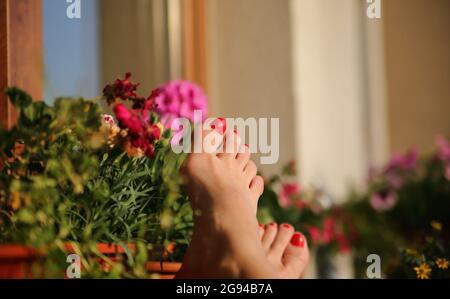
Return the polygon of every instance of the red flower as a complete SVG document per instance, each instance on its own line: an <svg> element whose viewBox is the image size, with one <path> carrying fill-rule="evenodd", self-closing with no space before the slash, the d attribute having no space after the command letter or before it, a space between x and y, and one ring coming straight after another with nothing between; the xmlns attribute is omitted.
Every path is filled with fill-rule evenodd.
<svg viewBox="0 0 450 299"><path fill-rule="evenodd" d="M323 222L323 226L322 239L325 244L329 244L333 239L335 236L335 221L333 218L329 217L326 217Z"/></svg>
<svg viewBox="0 0 450 299"><path fill-rule="evenodd" d="M298 184L292 183L285 183L287 184L283 184L281 190L279 194L279 200L280 206L284 207L288 207L292 205L292 197L300 192L300 188Z"/></svg>
<svg viewBox="0 0 450 299"><path fill-rule="evenodd" d="M308 228L309 232L310 235L313 243L317 245L321 240L321 233L319 228L311 226L311 227Z"/></svg>
<svg viewBox="0 0 450 299"><path fill-rule="evenodd" d="M138 85L131 82L131 73L127 73L124 79L118 79L112 84L105 87L103 92L108 104L112 104L118 99L126 101L127 100L132 102L132 110L128 109L124 104L120 103L116 104L113 109L117 119L119 127L127 133L121 135L123 149L131 156L140 156L145 155L149 157L153 157L155 148L155 144L161 137L161 129L155 124L150 122L150 113L154 111L155 105L154 99L159 95L158 91L153 91L151 95L147 98L139 96L136 92Z"/></svg>
<svg viewBox="0 0 450 299"><path fill-rule="evenodd" d="M351 248L347 239L345 235L343 234L337 234L335 237L340 249L341 253L346 253L350 251L351 249Z"/></svg>
<svg viewBox="0 0 450 299"><path fill-rule="evenodd" d="M139 118L131 112L128 110L124 104L117 104L114 108L114 112L119 123L119 126L123 129L128 129L130 133L135 134L139 134L143 131L143 127L141 122Z"/></svg>
<svg viewBox="0 0 450 299"><path fill-rule="evenodd" d="M135 91L136 91L139 84L134 84L130 81L131 73L126 73L124 79L118 79L111 85L106 86L103 91L103 96L107 99L108 104L112 104L117 98L124 100L129 100L127 99L135 100L139 99Z"/></svg>

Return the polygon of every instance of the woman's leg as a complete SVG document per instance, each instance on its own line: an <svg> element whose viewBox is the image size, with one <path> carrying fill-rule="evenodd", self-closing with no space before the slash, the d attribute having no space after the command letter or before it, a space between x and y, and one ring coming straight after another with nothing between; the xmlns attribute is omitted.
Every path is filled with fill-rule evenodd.
<svg viewBox="0 0 450 299"><path fill-rule="evenodd" d="M229 153L210 154L206 153L190 154L182 170L186 179L186 186L195 215L195 224L192 240L177 278L272 278L277 276L274 270L268 263L261 263L265 258L265 253L261 246L258 224L255 215L257 201L263 190L263 179L256 175L256 166L250 159L250 155L247 148L243 153L238 153L239 145L235 133L229 132L224 137L223 142L224 148L232 142L233 152ZM210 131L203 131L204 138Z"/></svg>

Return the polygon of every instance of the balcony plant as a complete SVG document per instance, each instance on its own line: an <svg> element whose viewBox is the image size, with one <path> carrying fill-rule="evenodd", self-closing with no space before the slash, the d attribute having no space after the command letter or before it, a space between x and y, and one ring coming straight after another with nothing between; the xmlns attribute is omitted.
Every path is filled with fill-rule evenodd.
<svg viewBox="0 0 450 299"><path fill-rule="evenodd" d="M361 190L355 190L351 192L344 207L352 217L352 221L358 229L358 237L353 247L356 273L361 277L365 277L366 264L365 260L368 254L377 254L381 257L383 271L386 277L402 278L413 277L413 268L429 262L431 269L435 259L449 259L448 252L450 236L450 143L443 137L439 135L436 139L437 150L428 155L420 157L418 151L413 149L403 154L394 155L387 165L379 169L371 169L369 176L367 186ZM419 257L413 258L412 252L424 252ZM433 271L432 277L441 277L445 274L435 276ZM427 270L429 266L422 266Z"/></svg>
<svg viewBox="0 0 450 299"><path fill-rule="evenodd" d="M22 254L21 265L16 274L37 277L64 277L67 266L67 255L74 252L80 256L84 277L150 277L157 266L169 261L180 261L188 244L192 227L192 212L181 187L181 180L178 170L185 156L173 154L170 147L171 132L168 119L180 113L180 109L166 109L170 103L172 108L177 104L174 93L179 92L202 108L206 107L206 99L199 88L189 83L177 82L163 86L146 98L137 95L137 85L132 82L128 73L124 79L120 79L105 87L102 99L114 108L115 118L102 114L100 99L92 100L61 98L56 100L54 106L49 106L43 102L34 102L24 91L12 87L5 92L19 113L17 124L10 130L0 130L0 137L0 276L2 267L10 261L11 254ZM178 266L168 264L170 269ZM149 259L157 263L148 263Z"/></svg>

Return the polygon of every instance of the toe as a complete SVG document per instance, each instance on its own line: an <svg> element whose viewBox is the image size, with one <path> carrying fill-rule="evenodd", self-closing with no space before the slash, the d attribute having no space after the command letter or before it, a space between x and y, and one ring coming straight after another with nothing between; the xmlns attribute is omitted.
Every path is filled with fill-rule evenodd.
<svg viewBox="0 0 450 299"><path fill-rule="evenodd" d="M241 149L236 158L239 164L241 165L242 169L246 166L249 161L251 155L250 150L248 145L245 145L241 147Z"/></svg>
<svg viewBox="0 0 450 299"><path fill-rule="evenodd" d="M217 155L221 159L226 159L235 160L240 150L241 144L241 139L239 135L238 136L237 131L235 131L229 130L225 135L225 137L223 145L222 152Z"/></svg>
<svg viewBox="0 0 450 299"><path fill-rule="evenodd" d="M270 249L272 244L276 237L278 228L276 223L273 222L267 225L261 242L264 250L268 253Z"/></svg>
<svg viewBox="0 0 450 299"><path fill-rule="evenodd" d="M251 182L250 183L250 189L255 196L256 204L259 198L262 194L264 190L264 179L260 176L255 176Z"/></svg>
<svg viewBox="0 0 450 299"><path fill-rule="evenodd" d="M244 177L246 183L250 188L250 184L256 176L257 174L257 168L256 164L252 161L250 160L244 168Z"/></svg>
<svg viewBox="0 0 450 299"><path fill-rule="evenodd" d="M263 224L259 224L259 234L261 241L263 237L265 232L265 225Z"/></svg>
<svg viewBox="0 0 450 299"><path fill-rule="evenodd" d="M283 274L284 278L289 278L293 279L301 277L305 271L309 261L309 252L306 239L301 233L295 232L292 236L291 240L286 248L282 258L283 270Z"/></svg>
<svg viewBox="0 0 450 299"><path fill-rule="evenodd" d="M205 127L201 130L194 130L193 135L193 140L191 149L193 153L217 154L218 152L222 152L223 143L224 143L225 134L221 133L222 132L216 128L219 127L219 123L221 123L225 120L219 118L214 120L211 122L205 122Z"/></svg>
<svg viewBox="0 0 450 299"><path fill-rule="evenodd" d="M282 256L290 242L291 238L292 238L294 233L294 229L292 225L285 223L279 226L277 235L271 246L269 254L273 256L275 260L281 260Z"/></svg>

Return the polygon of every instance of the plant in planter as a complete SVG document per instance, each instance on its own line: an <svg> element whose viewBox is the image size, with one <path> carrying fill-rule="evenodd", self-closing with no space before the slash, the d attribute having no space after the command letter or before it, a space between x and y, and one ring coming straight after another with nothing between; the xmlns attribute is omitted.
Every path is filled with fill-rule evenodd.
<svg viewBox="0 0 450 299"><path fill-rule="evenodd" d="M426 236L424 241L420 247L416 248L409 248L402 250L400 264L394 269L397 273L392 272L391 275L398 277L404 277L422 279L438 278L439 279L450 279L450 253L448 247L446 247L442 235L442 224L438 222L432 222L432 230L429 235Z"/></svg>
<svg viewBox="0 0 450 299"><path fill-rule="evenodd" d="M148 263L149 259L155 261L157 266L163 261L180 261L188 244L192 227L192 212L181 188L179 168L185 156L172 153L170 146L171 131L158 121L162 118L179 113L175 108L168 111L158 110L158 103L163 98L167 106L176 94L166 94L164 89L155 91L149 98L140 97L136 91L138 86L130 81L131 74L127 74L125 79L118 80L104 89L104 99L114 108L117 124L113 117L102 114L99 104L94 101L79 99L58 99L52 108L42 102L33 102L27 94L15 88L7 89L7 94L19 113L17 124L9 131L1 130L0 149L2 154L0 162L0 244L22 245L33 249L33 271L24 271L39 277L63 277L68 264L66 260L69 253L75 253L80 256L84 277L147 277L154 269L155 263ZM182 82L177 85L184 87L185 98L195 99L195 105L206 107L206 101L195 86ZM125 102L131 103L131 108L126 107ZM0 275L2 258L0 253Z"/></svg>
<svg viewBox="0 0 450 299"><path fill-rule="evenodd" d="M430 156L420 159L417 151L412 150L403 155L394 155L389 163L380 170L371 172L366 190L360 191L354 191L350 194L347 202L343 208L352 216L352 221L358 229L358 237L354 245L354 261L358 276L365 277L366 265L365 260L368 254L375 253L379 255L383 262L383 271L387 277L412 277L410 272L401 270L406 266L406 248L416 248L427 247L428 236L434 234L429 223L438 223L442 228L439 239L439 243L443 251L448 250L449 242L450 200L450 145L444 137L437 137L437 151Z"/></svg>

